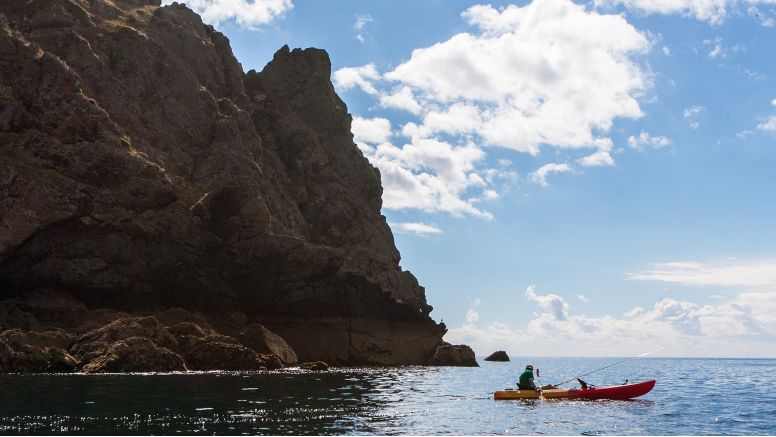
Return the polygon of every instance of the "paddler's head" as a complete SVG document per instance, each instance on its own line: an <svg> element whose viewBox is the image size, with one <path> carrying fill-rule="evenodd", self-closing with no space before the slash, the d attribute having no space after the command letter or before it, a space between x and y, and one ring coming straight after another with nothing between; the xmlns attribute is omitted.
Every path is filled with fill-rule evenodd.
<svg viewBox="0 0 776 437"><path fill-rule="evenodd" d="M528 370L533 371L533 366L531 364L527 364L525 369Z"/></svg>

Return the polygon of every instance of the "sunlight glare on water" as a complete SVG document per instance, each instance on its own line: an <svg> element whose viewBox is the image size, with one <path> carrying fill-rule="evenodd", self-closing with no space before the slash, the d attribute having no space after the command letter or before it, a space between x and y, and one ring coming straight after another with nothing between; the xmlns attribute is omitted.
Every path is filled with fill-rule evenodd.
<svg viewBox="0 0 776 437"><path fill-rule="evenodd" d="M482 368L352 368L321 372L236 373L113 375L0 375L0 434L32 433L131 434L351 434L559 434L563 435L646 434L776 434L776 394L769 388L776 370L776 360L678 359L639 359L607 369L584 378L592 384L618 384L628 380L658 379L654 391L635 401L493 401L492 391L512 386L521 368L528 360L541 369L542 383L556 383L607 364L617 359L587 358L531 358L518 358L509 363L490 363L480 360Z"/></svg>

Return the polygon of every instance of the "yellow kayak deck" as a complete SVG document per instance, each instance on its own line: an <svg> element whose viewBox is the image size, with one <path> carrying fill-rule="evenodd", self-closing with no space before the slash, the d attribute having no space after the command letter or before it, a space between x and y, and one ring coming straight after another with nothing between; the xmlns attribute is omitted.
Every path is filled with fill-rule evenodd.
<svg viewBox="0 0 776 437"><path fill-rule="evenodd" d="M494 392L494 399L498 400L515 399L539 399L540 397L543 399L561 399L570 397L570 390L562 389L546 389L541 392L533 390L516 390L508 389L506 390L498 391Z"/></svg>

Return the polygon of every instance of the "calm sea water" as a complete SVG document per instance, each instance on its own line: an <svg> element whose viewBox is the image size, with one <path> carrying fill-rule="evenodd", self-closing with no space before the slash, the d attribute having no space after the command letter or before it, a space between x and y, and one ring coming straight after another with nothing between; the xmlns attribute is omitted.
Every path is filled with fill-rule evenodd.
<svg viewBox="0 0 776 437"><path fill-rule="evenodd" d="M480 360L482 368L407 368L341 369L325 372L169 374L161 375L100 375L0 376L0 434L37 433L124 434L536 434L587 435L624 434L776 434L776 360L710 359L640 359L624 363L585 378L589 383L600 384L655 379L659 381L652 393L635 401L493 401L492 391L512 386L518 370L528 361L541 369L541 383L555 383L618 360L585 358L518 358L509 363L488 363Z"/></svg>

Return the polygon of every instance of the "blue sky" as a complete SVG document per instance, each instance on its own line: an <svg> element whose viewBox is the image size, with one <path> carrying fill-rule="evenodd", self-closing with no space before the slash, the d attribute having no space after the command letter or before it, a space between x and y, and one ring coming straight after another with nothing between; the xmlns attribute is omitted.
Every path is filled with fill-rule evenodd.
<svg viewBox="0 0 776 437"><path fill-rule="evenodd" d="M335 86L353 114L356 143L383 174L385 214L393 227L404 268L412 271L426 288L434 317L449 326L448 341L470 343L480 355L498 349L549 355L629 355L662 347L661 356L776 356L776 171L776 3L770 0L699 0L695 1L615 0L576 4L568 0L536 0L532 2L406 1L369 1L233 0L229 2L191 0L187 3L230 38L233 50L245 69L261 69L280 46L319 47L330 52Z"/></svg>

